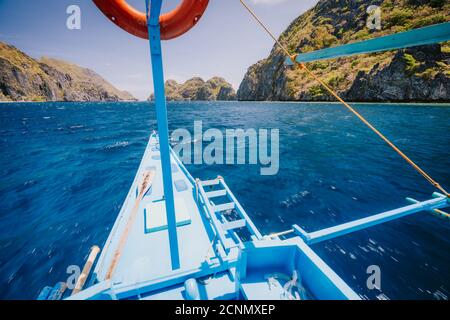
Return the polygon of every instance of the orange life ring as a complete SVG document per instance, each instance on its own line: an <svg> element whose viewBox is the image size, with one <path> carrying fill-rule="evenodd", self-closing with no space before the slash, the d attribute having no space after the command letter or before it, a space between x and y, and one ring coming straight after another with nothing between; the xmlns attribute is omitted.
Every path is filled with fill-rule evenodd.
<svg viewBox="0 0 450 320"><path fill-rule="evenodd" d="M190 30L200 19L208 5L209 0L182 0L182 3L173 10L160 16L161 36L161 40L169 40L180 36ZM93 0L96 6L114 23L126 31L136 36L144 39L148 39L148 31L146 14L137 10L131 6L124 0Z"/></svg>

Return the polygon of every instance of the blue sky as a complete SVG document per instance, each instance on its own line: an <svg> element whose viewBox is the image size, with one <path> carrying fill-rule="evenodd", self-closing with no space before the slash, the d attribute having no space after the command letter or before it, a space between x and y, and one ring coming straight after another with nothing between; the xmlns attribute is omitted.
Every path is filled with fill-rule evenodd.
<svg viewBox="0 0 450 320"><path fill-rule="evenodd" d="M145 99L152 91L152 85L148 42L126 33L108 21L90 0L0 0L0 40L13 45L35 58L47 56L66 60L94 70L120 89L127 90L140 99ZM210 4L204 16L197 26L188 33L177 39L163 42L166 79L184 81L194 76L200 76L206 80L215 75L223 76L237 88L249 66L268 55L273 45L272 41L251 18L237 0L210 0ZM269 26L278 35L299 15L314 5L318 0L246 0ZM67 30L66 25L66 8L71 4L80 5L82 17L82 30ZM145 0L128 0L129 3L140 9L144 8ZM164 10L168 10L179 4L178 0L166 0Z"/></svg>

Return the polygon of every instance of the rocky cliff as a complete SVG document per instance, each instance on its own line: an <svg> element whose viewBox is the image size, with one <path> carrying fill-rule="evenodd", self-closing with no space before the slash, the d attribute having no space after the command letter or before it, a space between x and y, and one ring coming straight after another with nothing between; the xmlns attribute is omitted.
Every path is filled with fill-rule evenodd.
<svg viewBox="0 0 450 320"><path fill-rule="evenodd" d="M166 97L168 101L207 101L216 100L227 101L236 100L236 93L231 84L230 84L224 79L220 77L214 77L205 82L204 80L198 77L188 80L184 83L180 84L174 80L169 80L165 82ZM153 101L154 97L153 95L149 99Z"/></svg>
<svg viewBox="0 0 450 320"><path fill-rule="evenodd" d="M121 91L117 89L93 71L67 62L48 58L43 58L39 61L32 58L15 48L4 43L0 42L0 101L109 101L136 100L133 96L127 92Z"/></svg>
<svg viewBox="0 0 450 320"><path fill-rule="evenodd" d="M436 45L372 54L307 63L309 68L339 92L342 97L352 101L450 101L450 46L448 42L440 45ZM279 38L280 42L286 45L291 52L306 52L372 38L443 22L450 21L450 2L442 0L320 0L315 7L298 17ZM333 100L323 88L313 81L302 71L297 68L285 68L284 63L284 56L278 47L273 47L269 57L250 67L241 84L237 94L239 100L299 100L308 101ZM366 27L367 9L371 5L379 5L381 9L381 30L370 30Z"/></svg>

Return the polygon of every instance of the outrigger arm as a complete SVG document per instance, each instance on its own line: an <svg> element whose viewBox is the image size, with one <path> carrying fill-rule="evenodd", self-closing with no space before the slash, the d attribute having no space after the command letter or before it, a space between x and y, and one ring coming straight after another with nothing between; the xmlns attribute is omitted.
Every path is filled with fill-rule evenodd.
<svg viewBox="0 0 450 320"><path fill-rule="evenodd" d="M164 194L166 209L172 269L180 269L180 263L177 231L175 210L173 188L171 163L170 154L168 126L165 91L162 54L161 43L161 32L159 20L161 11L162 0L146 0L147 16L147 22L149 37L151 56L155 103L157 119L159 138L161 162L163 177Z"/></svg>
<svg viewBox="0 0 450 320"><path fill-rule="evenodd" d="M307 232L297 225L293 225L294 232L302 238L308 245L317 243L368 228L385 222L401 218L418 212L427 211L433 211L438 210L447 207L450 205L450 199L444 195L437 193L433 193L434 199L420 202L416 200L408 198L407 200L414 204L367 217L313 232Z"/></svg>
<svg viewBox="0 0 450 320"><path fill-rule="evenodd" d="M300 53L295 56L296 63L301 63L345 57L362 54L374 53L392 50L404 49L416 46L428 45L438 43L445 42L450 40L450 22L446 22L411 30L392 34L361 41L304 53ZM286 65L292 65L293 62L289 56L286 60Z"/></svg>

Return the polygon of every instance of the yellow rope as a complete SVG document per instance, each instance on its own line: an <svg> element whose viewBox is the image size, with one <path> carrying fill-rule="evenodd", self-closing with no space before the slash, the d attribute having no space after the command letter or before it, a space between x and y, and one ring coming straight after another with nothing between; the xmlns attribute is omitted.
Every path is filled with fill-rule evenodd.
<svg viewBox="0 0 450 320"><path fill-rule="evenodd" d="M310 76L322 86L341 103L384 141L416 170L431 184L436 188L442 192L448 197L450 197L450 194L437 182L406 155L392 142L368 121L358 112L340 97L330 86L325 83L302 63L296 62L296 55L292 55L285 46L283 46L279 40L275 36L265 25L252 9L243 1L245 0L240 0L241 3L270 36L277 44L286 54L296 64L302 69L306 71L309 76Z"/></svg>

